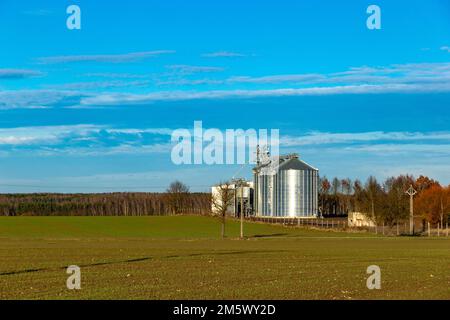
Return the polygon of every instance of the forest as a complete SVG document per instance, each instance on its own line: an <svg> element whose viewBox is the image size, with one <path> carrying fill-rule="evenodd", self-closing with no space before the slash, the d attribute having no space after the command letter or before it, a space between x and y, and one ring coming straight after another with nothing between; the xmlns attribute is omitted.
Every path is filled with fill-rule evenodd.
<svg viewBox="0 0 450 320"><path fill-rule="evenodd" d="M392 225L407 219L409 215L409 196L404 193L411 185L417 192L414 198L415 215L428 222L445 224L449 218L450 210L450 186L441 186L439 182L424 176L415 179L412 175L402 175L389 178L382 182L371 176L364 183L357 180L321 177L318 186L319 206L320 214L326 217L345 216L350 212L362 212L367 214L380 224ZM174 181L164 193L113 193L91 194L59 194L51 193L29 194L0 194L0 215L5 216L45 215L52 216L130 216L192 214L207 215L211 214L211 195L207 193L195 193L189 191L189 187L178 181Z"/></svg>
<svg viewBox="0 0 450 320"><path fill-rule="evenodd" d="M179 182L175 182L163 193L119 193L85 194L56 194L52 193L30 194L0 194L0 216L24 216L28 215L37 216L131 216L156 215L187 214L208 214L210 211L210 194L204 193L190 193L188 188Z"/></svg>
<svg viewBox="0 0 450 320"><path fill-rule="evenodd" d="M426 222L446 224L450 214L450 186L442 186L439 182L422 175L416 179L410 175L401 175L396 177L391 177L382 182L377 181L375 177L371 176L363 183L359 180L342 179L334 178L330 180L322 176L319 181L319 207L323 215L328 217L345 215L351 212L361 212L367 214L380 225L384 223L390 226L409 218L409 196L405 193L411 185L417 192L414 197L414 210L415 216L420 217Z"/></svg>

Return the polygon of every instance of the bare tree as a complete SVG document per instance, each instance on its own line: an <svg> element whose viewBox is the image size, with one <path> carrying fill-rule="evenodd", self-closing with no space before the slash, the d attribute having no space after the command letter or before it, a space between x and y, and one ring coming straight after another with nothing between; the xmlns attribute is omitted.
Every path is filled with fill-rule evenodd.
<svg viewBox="0 0 450 320"><path fill-rule="evenodd" d="M362 203L364 198L365 192L364 188L360 180L356 179L353 183L353 188L352 186L353 191L353 195L352 200L353 204L352 205L352 210L356 212L360 212L361 209L362 211Z"/></svg>
<svg viewBox="0 0 450 320"><path fill-rule="evenodd" d="M171 183L169 187L166 191L167 195L168 204L173 215L174 214L178 214L183 212L184 206L189 193L189 189L186 185L181 182L177 180Z"/></svg>
<svg viewBox="0 0 450 320"><path fill-rule="evenodd" d="M372 220L376 223L377 222L375 209L377 203L379 199L380 193L382 193L382 191L381 187L374 176L369 176L366 182L365 187L367 194L369 202L370 211Z"/></svg>
<svg viewBox="0 0 450 320"><path fill-rule="evenodd" d="M225 236L225 226L226 216L228 209L234 200L234 193L235 191L231 184L227 181L228 182L219 183L216 188L216 192L212 196L213 215L214 213L221 218L221 234L222 240Z"/></svg>
<svg viewBox="0 0 450 320"><path fill-rule="evenodd" d="M348 214L350 210L350 206L351 202L350 200L352 189L352 182L350 178L346 178L341 180L341 187L342 193L344 200L344 211L347 215Z"/></svg>
<svg viewBox="0 0 450 320"><path fill-rule="evenodd" d="M321 201L321 214L326 213L327 209L325 206L325 202L330 190L331 186L330 182L329 181L326 176L319 178L319 197Z"/></svg>
<svg viewBox="0 0 450 320"><path fill-rule="evenodd" d="M341 185L341 181L336 177L332 180L331 186L333 195L334 195L333 208L333 214L336 215L339 213L339 214L342 212L338 212L337 208L340 204L340 197L338 193L339 193L339 189Z"/></svg>

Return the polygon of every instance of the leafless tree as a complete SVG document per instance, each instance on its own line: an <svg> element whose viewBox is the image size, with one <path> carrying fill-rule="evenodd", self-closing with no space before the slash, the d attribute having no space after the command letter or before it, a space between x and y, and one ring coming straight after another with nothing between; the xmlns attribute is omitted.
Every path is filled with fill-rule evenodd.
<svg viewBox="0 0 450 320"><path fill-rule="evenodd" d="M221 218L221 234L222 240L225 236L225 224L227 211L229 207L233 202L234 198L234 193L235 191L231 184L227 181L228 182L223 182L218 184L215 194L213 194L212 199L213 209L213 213Z"/></svg>
<svg viewBox="0 0 450 320"><path fill-rule="evenodd" d="M348 214L350 210L351 200L350 201L352 190L352 183L351 179L347 178L341 180L341 190L343 201L342 200L344 208L343 207L343 211L347 214Z"/></svg>
<svg viewBox="0 0 450 320"><path fill-rule="evenodd" d="M171 209L172 214L179 214L183 212L184 206L185 203L189 193L189 189L186 185L179 181L175 181L171 183L169 187L166 191L167 195L168 203Z"/></svg>
<svg viewBox="0 0 450 320"><path fill-rule="evenodd" d="M376 223L376 215L375 211L376 203L379 197L381 187L374 176L370 176L367 180L365 187L367 193L370 206L370 211L372 220Z"/></svg>

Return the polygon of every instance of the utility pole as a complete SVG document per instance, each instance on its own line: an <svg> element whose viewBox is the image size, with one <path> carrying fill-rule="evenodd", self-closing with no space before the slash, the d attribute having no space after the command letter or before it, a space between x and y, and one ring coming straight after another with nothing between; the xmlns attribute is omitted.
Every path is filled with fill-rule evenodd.
<svg viewBox="0 0 450 320"><path fill-rule="evenodd" d="M236 179L235 182L236 188L239 188L240 190L240 239L243 239L244 237L244 217L245 213L244 206L244 187L248 185L247 184L244 179Z"/></svg>
<svg viewBox="0 0 450 320"><path fill-rule="evenodd" d="M415 194L417 194L417 192L413 187L411 184L409 188L406 192L404 192L410 196L410 234L413 235L414 235L414 218L413 203L413 199Z"/></svg>
<svg viewBox="0 0 450 320"><path fill-rule="evenodd" d="M243 198L244 194L244 186L242 183L240 188L241 190L241 213L240 220L240 239L243 239L244 237L243 225L244 221L244 213L245 215L244 208L244 202Z"/></svg>

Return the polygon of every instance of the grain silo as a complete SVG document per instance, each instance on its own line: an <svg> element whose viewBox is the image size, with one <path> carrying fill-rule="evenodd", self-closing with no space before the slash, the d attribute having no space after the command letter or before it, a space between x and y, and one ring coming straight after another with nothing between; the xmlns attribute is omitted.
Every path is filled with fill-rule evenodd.
<svg viewBox="0 0 450 320"><path fill-rule="evenodd" d="M317 217L318 211L318 170L300 159L297 154L292 154L278 157L278 162L274 171L270 174L263 169L271 165L274 159L264 163L258 162L256 167L253 169L254 175L254 191L255 197L254 202L255 210L255 215L261 217L297 217L310 218Z"/></svg>

